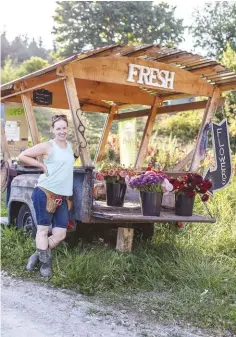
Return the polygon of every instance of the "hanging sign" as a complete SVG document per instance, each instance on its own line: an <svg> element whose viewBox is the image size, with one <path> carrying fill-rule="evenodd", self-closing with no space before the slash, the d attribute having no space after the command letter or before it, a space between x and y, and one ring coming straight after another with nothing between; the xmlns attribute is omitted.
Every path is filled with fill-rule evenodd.
<svg viewBox="0 0 236 337"><path fill-rule="evenodd" d="M33 102L40 105L52 105L52 92L49 91L45 89L40 89L36 90L33 90Z"/></svg>
<svg viewBox="0 0 236 337"><path fill-rule="evenodd" d="M212 130L213 144L215 160L215 167L213 170L209 168L204 178L210 179L212 182L212 189L209 191L212 195L214 191L219 190L227 186L230 180L232 173L231 155L230 150L229 134L228 129L227 119L224 119L220 124L212 123Z"/></svg>
<svg viewBox="0 0 236 337"><path fill-rule="evenodd" d="M148 85L156 87L171 89L174 89L174 84L175 72L171 72L166 70L163 70L135 64L131 64L127 65L129 66L128 75L127 81L130 82L141 84Z"/></svg>

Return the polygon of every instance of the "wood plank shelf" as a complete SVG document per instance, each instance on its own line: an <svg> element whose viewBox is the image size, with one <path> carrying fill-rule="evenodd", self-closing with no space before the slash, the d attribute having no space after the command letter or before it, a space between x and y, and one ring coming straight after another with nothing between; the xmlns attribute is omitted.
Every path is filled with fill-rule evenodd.
<svg viewBox="0 0 236 337"><path fill-rule="evenodd" d="M135 223L137 222L141 223L150 222L187 222L210 223L215 223L217 219L213 218L204 216L198 214L194 214L191 216L180 216L176 215L173 208L162 207L160 216L143 216L141 212L141 208L139 204L133 203L128 202L124 204L124 207L119 207L107 206L105 202L97 201L93 206L92 213L92 217L97 218L123 223L126 222L131 222Z"/></svg>

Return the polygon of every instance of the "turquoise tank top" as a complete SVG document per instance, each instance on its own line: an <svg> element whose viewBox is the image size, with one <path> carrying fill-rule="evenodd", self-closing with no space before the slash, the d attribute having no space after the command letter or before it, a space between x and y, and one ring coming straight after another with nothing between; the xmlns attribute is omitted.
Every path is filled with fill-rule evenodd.
<svg viewBox="0 0 236 337"><path fill-rule="evenodd" d="M55 140L50 140L53 146L52 152L50 156L42 161L46 166L48 170L48 176L41 174L38 180L37 186L42 187L56 194L66 196L71 196L73 193L73 168L75 159L72 148L69 142L67 142L67 148L62 148L58 146Z"/></svg>

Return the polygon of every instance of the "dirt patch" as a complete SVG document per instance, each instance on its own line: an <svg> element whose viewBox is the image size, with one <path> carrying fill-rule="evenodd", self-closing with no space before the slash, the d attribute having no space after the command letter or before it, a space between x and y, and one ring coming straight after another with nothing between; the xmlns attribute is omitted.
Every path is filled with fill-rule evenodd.
<svg viewBox="0 0 236 337"><path fill-rule="evenodd" d="M174 324L170 325L162 325L150 321L148 317L140 316L139 313L132 313L127 310L118 310L111 306L106 306L94 297L89 297L70 291L63 289L56 289L46 284L42 284L14 278L3 271L1 275L2 286L1 290L2 316L2 336L7 337L25 337L29 336L40 337L70 337L74 336L79 337L113 337L117 336L136 337L212 337L212 334L208 334L201 330L190 327L183 328Z"/></svg>

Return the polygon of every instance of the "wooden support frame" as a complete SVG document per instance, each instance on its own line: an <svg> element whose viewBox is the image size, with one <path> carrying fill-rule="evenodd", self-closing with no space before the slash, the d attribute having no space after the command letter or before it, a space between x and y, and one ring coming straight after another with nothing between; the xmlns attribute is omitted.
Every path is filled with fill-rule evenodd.
<svg viewBox="0 0 236 337"><path fill-rule="evenodd" d="M213 96L212 97L208 99L208 101L204 114L202 122L198 135L194 151L189 170L192 171L196 171L198 168L201 160L199 152L200 148L200 144L203 132L205 127L208 122L209 124L214 115L218 106L223 103L224 100L221 99L221 94L219 88L215 88L213 92Z"/></svg>
<svg viewBox="0 0 236 337"><path fill-rule="evenodd" d="M21 94L21 98L24 109L26 116L27 121L31 136L33 145L40 143L40 140L37 126L36 119L34 114L32 102L31 97L29 92L25 92ZM26 89L26 83L22 82L20 85L20 88L22 91Z"/></svg>
<svg viewBox="0 0 236 337"><path fill-rule="evenodd" d="M1 148L3 156L3 158L4 160L9 162L10 164L11 162L11 157L9 149L8 144L5 133L5 130L3 126L1 126Z"/></svg>
<svg viewBox="0 0 236 337"><path fill-rule="evenodd" d="M148 145L151 134L155 121L157 113L158 106L159 106L161 102L160 98L156 96L153 103L151 110L146 123L143 136L140 147L138 155L136 160L135 167L141 167L143 163L147 150Z"/></svg>
<svg viewBox="0 0 236 337"><path fill-rule="evenodd" d="M104 153L105 148L110 130L112 122L114 119L116 112L117 114L118 107L116 106L112 106L110 110L110 112L106 119L104 127L102 136L101 137L98 149L93 163L95 164L96 162L100 161Z"/></svg>
<svg viewBox="0 0 236 337"><path fill-rule="evenodd" d="M70 64L69 64L64 67L64 71L66 76L66 78L64 82L67 98L71 112L72 119L74 127L75 134L82 163L83 166L92 166L92 163L88 147L88 145L84 148L80 148L80 145L84 140L80 132L79 131L79 127L80 123L79 119L82 119L82 112L80 107L80 103L78 97L76 86L75 82L72 68Z"/></svg>

